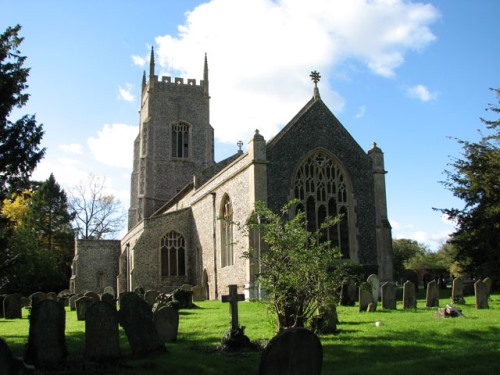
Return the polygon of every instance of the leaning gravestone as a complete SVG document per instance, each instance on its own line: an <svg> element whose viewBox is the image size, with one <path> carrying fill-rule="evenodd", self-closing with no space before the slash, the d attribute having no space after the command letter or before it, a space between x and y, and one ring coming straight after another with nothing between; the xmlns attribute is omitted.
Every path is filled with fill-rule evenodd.
<svg viewBox="0 0 500 375"><path fill-rule="evenodd" d="M4 316L5 319L22 319L22 307L21 294L17 293L6 295L3 302Z"/></svg>
<svg viewBox="0 0 500 375"><path fill-rule="evenodd" d="M453 279L452 288L452 303L455 304L465 304L463 289L463 279L460 277Z"/></svg>
<svg viewBox="0 0 500 375"><path fill-rule="evenodd" d="M179 322L179 314L178 310L168 306L164 306L154 312L153 317L153 321L156 328L158 335L163 343L176 341L178 332Z"/></svg>
<svg viewBox="0 0 500 375"><path fill-rule="evenodd" d="M376 274L372 274L368 276L367 281L371 286L372 290L373 302L376 304L380 296L380 282L378 277Z"/></svg>
<svg viewBox="0 0 500 375"><path fill-rule="evenodd" d="M359 289L359 312L366 311L370 303L374 303L374 298L373 298L371 285L366 282L364 282L360 284Z"/></svg>
<svg viewBox="0 0 500 375"><path fill-rule="evenodd" d="M76 310L77 314L77 320L81 320L79 321L85 320L85 316L86 312L93 302L92 298L84 296L79 298L75 301Z"/></svg>
<svg viewBox="0 0 500 375"><path fill-rule="evenodd" d="M304 328L291 328L281 332L270 341L262 354L259 369L259 375L279 375L283 374L292 375L306 374L311 375L320 375L322 366L323 352L321 342L315 334L309 330Z"/></svg>
<svg viewBox="0 0 500 375"><path fill-rule="evenodd" d="M28 342L25 354L25 361L30 364L34 365L36 369L47 370L60 370L65 368L67 353L65 338L65 309L58 302L50 300L45 300L39 302L32 308L30 322Z"/></svg>
<svg viewBox="0 0 500 375"><path fill-rule="evenodd" d="M158 298L159 292L156 290L147 290L144 294L144 299L148 304L151 308L153 306L156 301L157 296Z"/></svg>
<svg viewBox="0 0 500 375"><path fill-rule="evenodd" d="M356 286L354 282L350 281L347 281L342 284L340 298L340 305L343 306L353 306L355 305L356 293Z"/></svg>
<svg viewBox="0 0 500 375"><path fill-rule="evenodd" d="M479 280L474 283L475 297L475 304L477 309L487 309L489 308L488 301L488 296L486 292L486 287L483 281Z"/></svg>
<svg viewBox="0 0 500 375"><path fill-rule="evenodd" d="M92 304L86 313L85 322L85 351L84 355L87 360L91 360L99 362L108 361L112 360L120 356L119 341L119 330L117 313L115 308L104 301L100 301Z"/></svg>
<svg viewBox="0 0 500 375"><path fill-rule="evenodd" d="M491 292L492 280L490 277L486 277L483 281L484 285L485 283L486 292L487 296L489 296Z"/></svg>
<svg viewBox="0 0 500 375"><path fill-rule="evenodd" d="M412 282L408 280L403 285L403 309L416 309L417 305L416 303L416 299L415 284Z"/></svg>
<svg viewBox="0 0 500 375"><path fill-rule="evenodd" d="M381 287L381 294L382 308L384 309L395 310L396 308L396 287L394 283L392 282L385 282Z"/></svg>
<svg viewBox="0 0 500 375"><path fill-rule="evenodd" d="M426 307L439 307L439 289L436 280L433 280L427 283L426 303Z"/></svg>
<svg viewBox="0 0 500 375"><path fill-rule="evenodd" d="M46 293L39 291L40 292L36 292L30 295L31 306L33 306L40 301L47 299L47 297Z"/></svg>
<svg viewBox="0 0 500 375"><path fill-rule="evenodd" d="M153 322L151 309L147 303L135 292L124 292L120 297L119 323L124 329L133 353L136 354L146 353L154 351L166 351L166 347L160 339Z"/></svg>

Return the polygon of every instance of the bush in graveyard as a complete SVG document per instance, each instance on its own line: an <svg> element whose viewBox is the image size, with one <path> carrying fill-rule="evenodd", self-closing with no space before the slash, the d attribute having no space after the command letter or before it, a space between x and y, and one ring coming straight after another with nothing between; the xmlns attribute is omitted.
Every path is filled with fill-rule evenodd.
<svg viewBox="0 0 500 375"><path fill-rule="evenodd" d="M259 281L269 303L269 307L276 315L277 331L292 327L303 327L317 312L317 308L334 293L339 293L343 280L349 277L348 270L351 264L341 260L341 253L338 248L332 247L329 241L324 240L323 232L340 222L340 217L327 217L316 231L308 231L305 212L299 211L295 216L290 218L289 212L298 201L292 200L283 207L279 214L274 213L261 202L256 202L255 211L246 225L247 232L258 231L262 240L265 244L265 250L261 251L260 258L256 250L252 249L246 254L251 260L260 262L262 271L259 275Z"/></svg>

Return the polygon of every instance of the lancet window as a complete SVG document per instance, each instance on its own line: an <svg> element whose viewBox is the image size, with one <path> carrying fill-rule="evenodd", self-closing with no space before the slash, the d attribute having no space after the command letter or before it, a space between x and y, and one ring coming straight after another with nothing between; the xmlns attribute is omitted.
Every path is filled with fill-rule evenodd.
<svg viewBox="0 0 500 375"><path fill-rule="evenodd" d="M233 249L233 211L232 204L230 198L226 195L222 202L221 239L221 266L224 267L229 266L234 264Z"/></svg>
<svg viewBox="0 0 500 375"><path fill-rule="evenodd" d="M172 125L172 157L177 158L189 158L189 148L190 138L189 129L190 129L189 125L181 122Z"/></svg>

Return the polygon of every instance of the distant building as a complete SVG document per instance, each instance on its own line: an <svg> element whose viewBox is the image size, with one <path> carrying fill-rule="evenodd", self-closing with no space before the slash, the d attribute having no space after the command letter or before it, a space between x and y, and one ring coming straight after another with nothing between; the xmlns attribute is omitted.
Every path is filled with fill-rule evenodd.
<svg viewBox="0 0 500 375"><path fill-rule="evenodd" d="M302 109L275 137L267 141L256 130L245 153L240 150L225 160L215 163L213 130L209 120L209 92L208 65L205 57L202 81L155 76L154 54L152 50L148 80L143 76L140 116L140 129L134 144L134 162L131 180L131 203L129 211L129 231L121 241L117 285L118 293L141 287L169 292L183 284L202 285L209 299L219 299L227 290L227 285L235 283L248 298L257 296L256 275L259 271L259 262L251 262L242 256L251 246L258 248L258 238L245 236L236 228L249 218L256 201L264 201L272 210L277 210L294 197L301 201L296 209L305 209L310 227L315 228L329 215L343 214L344 220L328 233L329 240L340 248L344 258L363 265L384 280L393 279L391 229L387 216L384 159L382 151L374 144L368 152L364 151L322 101L317 86L319 74L311 73L314 84L313 96Z"/></svg>

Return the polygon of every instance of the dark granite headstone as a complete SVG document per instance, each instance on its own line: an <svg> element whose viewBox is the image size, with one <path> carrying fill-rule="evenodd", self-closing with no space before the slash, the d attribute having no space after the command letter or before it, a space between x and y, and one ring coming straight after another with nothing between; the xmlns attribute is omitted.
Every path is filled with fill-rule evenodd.
<svg viewBox="0 0 500 375"><path fill-rule="evenodd" d="M160 339L153 322L152 315L152 311L148 304L135 292L127 292L120 295L119 323L124 329L128 339L131 349L134 354L146 353L154 351L166 351L166 347Z"/></svg>
<svg viewBox="0 0 500 375"><path fill-rule="evenodd" d="M304 328L291 328L281 332L270 341L262 354L259 369L259 375L280 375L284 374L291 375L320 375L322 366L323 352L321 342L315 334L309 330Z"/></svg>
<svg viewBox="0 0 500 375"><path fill-rule="evenodd" d="M56 301L48 300L43 300L32 307L29 332L28 342L25 354L25 362L32 364L38 369L47 370L59 370L65 368L67 353L65 338L65 308Z"/></svg>
<svg viewBox="0 0 500 375"><path fill-rule="evenodd" d="M84 355L86 359L100 362L112 360L120 356L119 341L119 330L117 313L115 308L108 303L103 301L93 303L87 311L85 318L85 353Z"/></svg>
<svg viewBox="0 0 500 375"><path fill-rule="evenodd" d="M153 321L156 328L158 335L163 343L176 341L177 337L179 322L179 314L178 310L168 306L164 306L154 312L153 317Z"/></svg>
<svg viewBox="0 0 500 375"><path fill-rule="evenodd" d="M13 293L5 296L3 303L4 315L5 319L22 319L22 305L21 294L17 293Z"/></svg>

